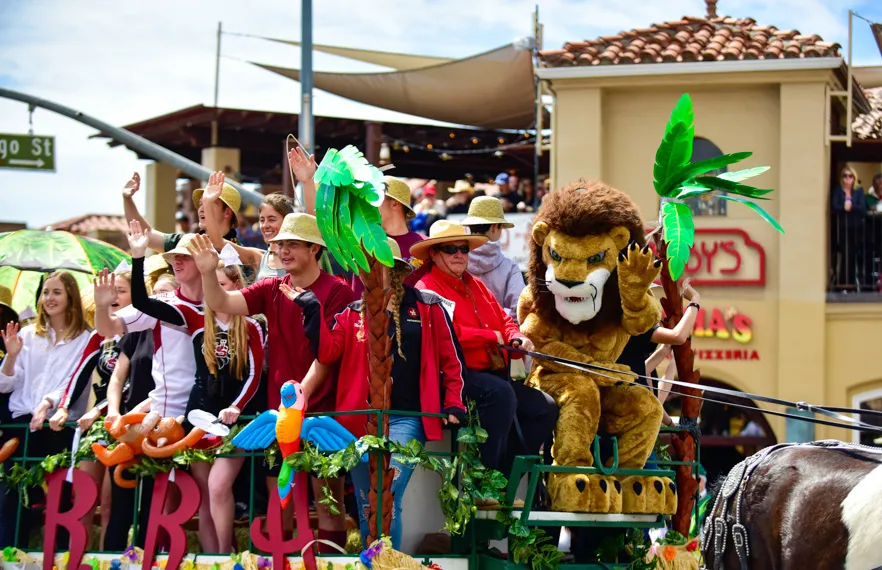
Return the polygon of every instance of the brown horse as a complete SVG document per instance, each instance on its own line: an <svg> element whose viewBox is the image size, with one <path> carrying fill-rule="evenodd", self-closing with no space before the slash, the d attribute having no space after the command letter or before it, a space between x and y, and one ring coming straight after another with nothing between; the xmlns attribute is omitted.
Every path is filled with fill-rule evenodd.
<svg viewBox="0 0 882 570"><path fill-rule="evenodd" d="M713 509L708 515L702 534L702 551L707 570L826 570L830 569L873 570L882 567L882 449L830 441L823 441L807 444L784 444L764 449L734 467L719 490Z"/></svg>

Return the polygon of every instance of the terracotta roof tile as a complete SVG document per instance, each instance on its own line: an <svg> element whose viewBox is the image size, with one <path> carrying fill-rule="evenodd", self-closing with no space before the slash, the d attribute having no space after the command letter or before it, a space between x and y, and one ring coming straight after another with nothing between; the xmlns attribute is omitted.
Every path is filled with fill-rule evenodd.
<svg viewBox="0 0 882 570"><path fill-rule="evenodd" d="M125 233L129 230L124 216L88 214L51 224L45 229L61 230L68 231L75 234L84 235L94 231L116 231Z"/></svg>
<svg viewBox="0 0 882 570"><path fill-rule="evenodd" d="M780 30L772 26L759 26L753 18L716 17L710 19L685 15L681 20L657 23L648 28L638 28L589 40L567 42L562 49L540 51L540 63L546 67L609 65L670 62L773 59L839 56L840 44L824 41L818 34L802 34L796 30Z"/></svg>
<svg viewBox="0 0 882 570"><path fill-rule="evenodd" d="M856 138L864 140L882 140L882 87L863 89L871 106L871 111L865 114L859 115L853 120L853 131Z"/></svg>

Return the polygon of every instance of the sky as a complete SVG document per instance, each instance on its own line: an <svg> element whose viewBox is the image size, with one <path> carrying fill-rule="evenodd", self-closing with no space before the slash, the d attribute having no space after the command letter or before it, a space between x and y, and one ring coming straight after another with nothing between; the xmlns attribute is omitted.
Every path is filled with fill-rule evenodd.
<svg viewBox="0 0 882 570"><path fill-rule="evenodd" d="M300 2L296 0L154 0L147 2L108 0L0 0L0 86L55 101L120 127L194 105L213 103L217 22L231 33L300 40ZM369 49L460 58L485 51L531 34L533 8L538 2L546 49L561 47L566 41L590 38L691 15L702 16L706 10L704 0L649 0L611 2L607 0L313 0L313 42ZM56 173L0 171L0 221L22 221L35 228L87 213L122 214L120 189L135 170L144 175L146 163L123 147L109 148L104 139L89 139L95 130L40 108L33 115L34 133L56 136ZM298 68L301 52L295 47L250 37L223 35L219 106L298 113L300 84L246 63L252 61ZM846 45L849 8L876 22L882 21L882 3L877 0L718 0L718 14L753 18L762 24L809 33ZM389 121L430 122L350 101L316 90L314 114ZM855 65L882 65L882 59L866 23L855 19ZM0 98L0 133L27 133L28 105ZM313 67L319 71L369 71L382 69L316 52Z"/></svg>

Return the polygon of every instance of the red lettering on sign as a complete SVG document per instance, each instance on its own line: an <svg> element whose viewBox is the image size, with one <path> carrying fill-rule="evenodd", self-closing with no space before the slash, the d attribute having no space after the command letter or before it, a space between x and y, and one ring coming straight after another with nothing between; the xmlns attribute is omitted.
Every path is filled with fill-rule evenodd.
<svg viewBox="0 0 882 570"><path fill-rule="evenodd" d="M740 254L736 249L735 242L731 241L724 241L719 244L721 248L734 259L733 266L719 269L721 273L729 275L737 273L740 269L742 264L742 258Z"/></svg>
<svg viewBox="0 0 882 570"><path fill-rule="evenodd" d="M760 286L766 284L765 250L760 244L752 240L745 230L734 228L695 228L695 241L685 268L685 275L691 278L693 285L732 286ZM745 268L745 258L756 261L750 265L751 269ZM655 244L651 241L649 245L657 256Z"/></svg>
<svg viewBox="0 0 882 570"><path fill-rule="evenodd" d="M80 563L87 547L88 533L83 518L94 509L98 496L98 488L94 479L86 473L75 469L72 471L74 492L72 496L72 505L63 513L60 509L66 480L67 469L61 469L50 474L46 479L48 487L45 516L46 525L44 535L43 558L43 570L50 570L54 567L56 538L59 527L64 527L70 535L68 569L91 570L92 566Z"/></svg>
<svg viewBox="0 0 882 570"><path fill-rule="evenodd" d="M201 497L200 490L194 479L186 472L176 471L174 484L178 486L181 497L181 502L177 509L168 513L163 512L170 484L170 473L158 474L155 478L153 497L151 503L142 570L151 570L158 550L157 545L160 530L164 529L170 538L169 552L166 567L171 569L179 567L187 550L187 540L183 525L189 521L199 509Z"/></svg>

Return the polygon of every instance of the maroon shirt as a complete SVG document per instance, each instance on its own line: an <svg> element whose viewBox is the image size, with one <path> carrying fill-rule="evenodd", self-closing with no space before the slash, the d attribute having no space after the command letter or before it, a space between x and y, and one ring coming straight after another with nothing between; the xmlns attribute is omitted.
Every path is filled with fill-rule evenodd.
<svg viewBox="0 0 882 570"><path fill-rule="evenodd" d="M267 346L269 370L268 391L268 409L277 409L281 403L280 392L282 385L289 380L302 382L316 356L313 352L304 331L302 311L298 305L283 295L279 288L280 283L291 284L290 274L283 278L273 277L258 281L241 291L246 301L250 314L265 314L268 325L268 337ZM334 317L356 299L353 292L346 284L322 270L315 283L305 288L312 291L325 309L324 317L329 328L333 327ZM310 397L308 410L316 412L335 411L337 375L335 370L331 377Z"/></svg>
<svg viewBox="0 0 882 570"><path fill-rule="evenodd" d="M412 264L416 263L418 264L423 263L418 260L414 260L410 254L410 249L413 244L423 240L425 237L418 233L411 231L405 234L396 236L389 236L397 242L401 251L402 259ZM422 264L418 269L416 269L404 280L404 284L414 287L419 280L426 274L426 265ZM350 281L350 285L357 298L361 297L364 290L364 286L357 274L354 273Z"/></svg>

